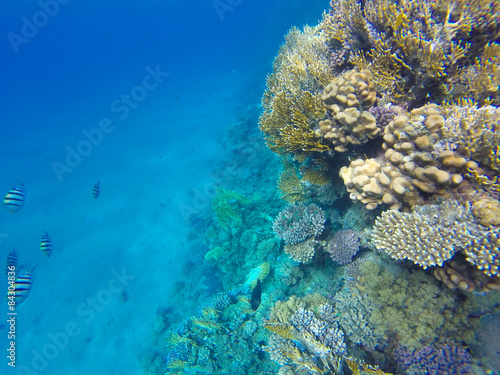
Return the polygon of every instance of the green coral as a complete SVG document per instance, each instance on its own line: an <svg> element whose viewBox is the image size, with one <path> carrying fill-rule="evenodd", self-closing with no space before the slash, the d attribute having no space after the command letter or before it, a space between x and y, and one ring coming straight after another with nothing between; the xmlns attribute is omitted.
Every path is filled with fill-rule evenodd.
<svg viewBox="0 0 500 375"><path fill-rule="evenodd" d="M218 223L221 229L226 230L238 225L242 222L241 214L243 207L251 203L250 199L234 191L222 188L218 188L216 197L212 200L212 207L215 211Z"/></svg>

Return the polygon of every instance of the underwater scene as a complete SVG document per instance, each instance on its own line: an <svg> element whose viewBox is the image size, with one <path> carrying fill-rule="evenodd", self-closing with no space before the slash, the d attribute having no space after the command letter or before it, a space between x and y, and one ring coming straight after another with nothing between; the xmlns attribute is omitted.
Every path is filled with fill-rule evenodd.
<svg viewBox="0 0 500 375"><path fill-rule="evenodd" d="M3 1L1 19L0 191L4 208L0 213L1 310L0 345L3 352L0 375L220 374L339 375L500 374L500 42L500 0L197 0L91 1L76 0Z"/></svg>

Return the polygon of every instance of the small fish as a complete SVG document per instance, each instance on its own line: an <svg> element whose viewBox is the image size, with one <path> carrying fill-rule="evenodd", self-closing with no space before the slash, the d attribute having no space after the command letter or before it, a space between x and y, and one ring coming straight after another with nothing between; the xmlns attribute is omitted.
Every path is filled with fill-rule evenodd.
<svg viewBox="0 0 500 375"><path fill-rule="evenodd" d="M94 199L97 199L100 195L100 181L98 181L94 186L92 191L92 195Z"/></svg>
<svg viewBox="0 0 500 375"><path fill-rule="evenodd" d="M13 189L9 190L5 197L3 202L4 206L9 212L14 213L18 212L23 206L25 198L24 188L20 186Z"/></svg>
<svg viewBox="0 0 500 375"><path fill-rule="evenodd" d="M53 247L51 239L47 232L45 232L42 237L41 239L40 248L42 252L46 257L50 257Z"/></svg>
<svg viewBox="0 0 500 375"><path fill-rule="evenodd" d="M24 301L28 296L31 290L32 285L34 280L32 275L35 268L34 268L29 272L24 273L22 276L18 276L15 281L14 300L15 298L16 305L18 305Z"/></svg>
<svg viewBox="0 0 500 375"><path fill-rule="evenodd" d="M16 249L12 249L8 256L6 260L5 275L7 275L10 270L10 269L8 268L12 266L17 267L18 261L18 254Z"/></svg>

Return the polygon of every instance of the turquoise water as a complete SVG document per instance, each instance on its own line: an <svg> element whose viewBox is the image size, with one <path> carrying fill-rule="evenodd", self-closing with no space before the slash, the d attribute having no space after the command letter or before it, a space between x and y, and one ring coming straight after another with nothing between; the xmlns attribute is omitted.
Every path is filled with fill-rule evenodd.
<svg viewBox="0 0 500 375"><path fill-rule="evenodd" d="M199 0L186 2L172 0L116 1L41 0L4 3L1 17L0 156L1 165L0 192L22 187L25 204L16 212L0 212L0 263L16 248L19 259L15 265L17 277L33 269L29 293L12 308L5 299L0 320L1 347L5 354L0 364L0 374L314 374L349 373L348 360L380 367L379 373L433 373L428 362L405 363L411 352L426 357L425 350L442 350L448 373L491 374L500 371L497 339L500 298L497 289L489 293L452 290L412 262L394 261L369 240L372 226L383 209L367 210L360 202L352 204L338 170L362 154L380 158L380 139L353 153L327 156L328 183L302 182L301 201L309 206L308 216L319 222L312 232L284 233L278 218L293 205L295 193L283 185L292 164L304 175L310 164L271 152L258 125L267 78L273 71L273 62L290 28L318 24L328 1ZM338 248L356 247L346 260L328 253L328 243L345 230L354 231L361 241L351 245L348 238ZM329 332L330 347L311 347L312 327L314 320ZM302 244L307 237L312 250L309 260L288 245ZM52 247L49 257L39 249L43 234L48 233ZM0 290L7 295L10 279L2 276ZM399 327L392 332L380 319ZM99 181L99 194L92 194ZM365 373L377 373L374 366Z"/></svg>

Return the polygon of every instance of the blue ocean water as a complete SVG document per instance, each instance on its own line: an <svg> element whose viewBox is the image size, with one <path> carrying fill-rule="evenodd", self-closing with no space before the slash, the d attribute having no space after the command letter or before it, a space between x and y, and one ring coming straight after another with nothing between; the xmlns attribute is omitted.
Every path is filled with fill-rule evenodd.
<svg viewBox="0 0 500 375"><path fill-rule="evenodd" d="M209 206L210 193L198 198L197 193L213 183L214 166L224 161L227 152L221 141L227 128L237 122L248 108L258 109L266 78L284 34L294 25L316 24L327 2L323 1L178 1L172 0L116 1L43 0L3 2L0 25L1 106L0 121L1 191L23 185L26 198L23 209L14 214L3 211L0 220L0 260L15 248L25 269L34 269L34 279L29 297L16 309L14 338L8 339L7 304L2 309L1 349L5 354L14 341L15 358L7 359L4 355L0 365L1 374L142 374L141 353L153 345L155 335L152 327L158 305L170 305L169 290L186 276L186 261L198 262L201 254L193 254L187 238L205 231L203 221L190 221L192 211L200 212ZM40 252L40 238L45 231L51 235L53 251L49 259ZM176 314L196 312L196 300L176 301ZM198 287L215 294L218 285L202 280ZM92 187L99 180L101 188L99 199L92 198ZM7 279L2 278L2 294L7 288Z"/></svg>

